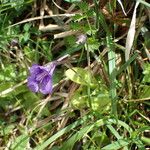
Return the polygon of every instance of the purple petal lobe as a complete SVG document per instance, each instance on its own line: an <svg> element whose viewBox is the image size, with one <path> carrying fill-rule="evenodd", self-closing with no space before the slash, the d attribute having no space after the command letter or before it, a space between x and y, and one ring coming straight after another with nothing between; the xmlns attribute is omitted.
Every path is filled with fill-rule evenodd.
<svg viewBox="0 0 150 150"><path fill-rule="evenodd" d="M36 79L39 83L40 82L48 75L49 75L47 71L46 70L42 70L41 73L40 73L36 75Z"/></svg>
<svg viewBox="0 0 150 150"><path fill-rule="evenodd" d="M52 80L51 76L46 76L42 81L40 84L40 92L44 94L51 94L52 92Z"/></svg>
<svg viewBox="0 0 150 150"><path fill-rule="evenodd" d="M32 77L28 77L28 81L27 85L32 92L38 92L39 89L38 84Z"/></svg>
<svg viewBox="0 0 150 150"><path fill-rule="evenodd" d="M31 76L33 74L38 74L40 71L40 66L36 64L32 65L32 67L30 68L30 72Z"/></svg>
<svg viewBox="0 0 150 150"><path fill-rule="evenodd" d="M58 62L54 61L52 62L48 64L47 64L46 68L49 70L47 70L52 77L54 71L57 64L57 63Z"/></svg>

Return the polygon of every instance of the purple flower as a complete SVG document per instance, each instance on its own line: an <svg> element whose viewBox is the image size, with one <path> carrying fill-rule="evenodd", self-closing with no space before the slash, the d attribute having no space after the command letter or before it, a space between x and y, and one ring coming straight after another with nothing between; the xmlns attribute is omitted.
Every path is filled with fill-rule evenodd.
<svg viewBox="0 0 150 150"><path fill-rule="evenodd" d="M83 34L82 34L78 36L77 39L76 44L84 44L85 43L87 39L87 35Z"/></svg>
<svg viewBox="0 0 150 150"><path fill-rule="evenodd" d="M53 73L57 64L57 63L58 62L54 61L50 63L45 66L41 66L36 64L32 65L32 67L30 69L30 75L27 80L28 80L27 84L30 90L34 92L40 92L44 94L51 94L52 92L52 79Z"/></svg>

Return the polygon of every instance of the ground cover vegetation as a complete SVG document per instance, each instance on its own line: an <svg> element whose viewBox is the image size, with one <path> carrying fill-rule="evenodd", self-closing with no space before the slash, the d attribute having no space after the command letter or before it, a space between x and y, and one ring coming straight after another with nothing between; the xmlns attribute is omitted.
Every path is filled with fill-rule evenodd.
<svg viewBox="0 0 150 150"><path fill-rule="evenodd" d="M150 5L149 0L91 0L87 1L77 0L1 0L0 3L0 100L0 149L6 149L18 150L29 149L42 150L46 149L55 150L144 150L150 148L150 121L149 117L150 83Z"/></svg>

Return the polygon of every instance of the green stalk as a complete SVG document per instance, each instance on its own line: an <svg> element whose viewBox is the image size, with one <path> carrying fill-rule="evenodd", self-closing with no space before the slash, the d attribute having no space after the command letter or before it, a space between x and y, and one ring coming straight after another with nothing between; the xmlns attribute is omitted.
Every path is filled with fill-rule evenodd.
<svg viewBox="0 0 150 150"><path fill-rule="evenodd" d="M112 101L112 108L111 110L113 115L116 116L117 116L117 100L116 85L116 71L115 58L115 54L113 44L112 36L110 35L109 34L106 38L108 50L108 57L109 63L108 61L109 68L110 82L111 82L110 89L110 94Z"/></svg>
<svg viewBox="0 0 150 150"><path fill-rule="evenodd" d="M109 68L107 69L109 69L110 83L110 95L112 102L112 106L111 111L114 116L117 117L117 100L116 85L116 74L117 74L115 62L115 49L113 40L112 35L107 24L103 15L99 10L99 19L100 23L102 26L106 33L106 39L108 51L108 60L109 60L108 64Z"/></svg>

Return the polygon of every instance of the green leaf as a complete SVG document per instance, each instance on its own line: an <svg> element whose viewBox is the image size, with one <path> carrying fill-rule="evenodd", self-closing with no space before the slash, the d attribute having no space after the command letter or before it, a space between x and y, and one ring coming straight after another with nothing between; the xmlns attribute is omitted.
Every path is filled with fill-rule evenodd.
<svg viewBox="0 0 150 150"><path fill-rule="evenodd" d="M3 81L6 80L8 81L13 80L11 79L16 77L16 72L15 74L16 69L14 65L10 64L6 64L8 65L5 65L5 68L1 70L0 79L0 81Z"/></svg>
<svg viewBox="0 0 150 150"><path fill-rule="evenodd" d="M145 150L145 146L141 140L136 138L136 139L133 140L133 142L137 145L139 150Z"/></svg>
<svg viewBox="0 0 150 150"><path fill-rule="evenodd" d="M64 143L61 149L62 150L71 150L76 141L80 140L82 138L96 127L98 127L109 124L114 124L112 123L123 126L124 128L128 130L128 125L123 122L119 120L116 121L115 119L108 119L107 121L103 119L101 119L97 121L96 122L89 125L83 128L82 128L67 140L68 141ZM104 147L103 146L103 150L116 150L123 147L127 146L130 142L129 140L125 140L121 139L123 140L119 140L111 144Z"/></svg>
<svg viewBox="0 0 150 150"><path fill-rule="evenodd" d="M78 109L82 109L87 107L88 95L85 95L81 94L82 90L78 89L80 90L75 91L75 92L72 98L71 99L71 105L74 107L72 108Z"/></svg>
<svg viewBox="0 0 150 150"><path fill-rule="evenodd" d="M74 16L73 15L73 20L75 21L79 21L78 22L85 18L87 16L83 15L77 14ZM78 23L78 24L75 22L74 21L71 25L71 27L74 27L74 29L78 29L77 28L77 27L81 27L81 24ZM75 27L76 27L76 28L75 28Z"/></svg>
<svg viewBox="0 0 150 150"><path fill-rule="evenodd" d="M31 28L31 24L27 23L28 24L25 24L23 28L25 32L29 32L30 28Z"/></svg>
<svg viewBox="0 0 150 150"><path fill-rule="evenodd" d="M117 116L117 99L116 84L116 57L115 50L113 42L112 35L108 33L107 37L106 38L108 50L108 58L109 62L108 60L109 72L111 84L110 87L110 96L112 100L112 111L113 115Z"/></svg>
<svg viewBox="0 0 150 150"><path fill-rule="evenodd" d="M105 120L101 119L99 120L95 123L93 123L81 129L77 132L70 138L68 139L70 140L66 140L68 141L64 143L61 149L64 150L71 150L73 147L75 143L75 142L79 140L83 137L88 133L95 127L95 126L97 122L99 126L100 126L104 125L104 121Z"/></svg>
<svg viewBox="0 0 150 150"><path fill-rule="evenodd" d="M35 50L33 48L32 50L27 46L25 46L23 50L26 56L31 60L33 60L35 55Z"/></svg>
<svg viewBox="0 0 150 150"><path fill-rule="evenodd" d="M23 36L24 43L25 42L27 42L30 38L30 33L26 32L25 32Z"/></svg>
<svg viewBox="0 0 150 150"><path fill-rule="evenodd" d="M93 38L88 38L87 44L88 42L88 47L89 51L95 52L94 51L99 49L100 43L97 39Z"/></svg>
<svg viewBox="0 0 150 150"><path fill-rule="evenodd" d="M144 72L143 70L144 77L142 82L145 83L150 83L150 64L146 63L145 65L144 63Z"/></svg>
<svg viewBox="0 0 150 150"><path fill-rule="evenodd" d="M146 49L150 49L150 32L148 31L144 33L143 34L145 46L148 48Z"/></svg>
<svg viewBox="0 0 150 150"><path fill-rule="evenodd" d="M111 101L109 97L109 95L108 91L105 86L104 87L102 83L101 82L101 86L99 89L99 87L93 90L91 88L91 92L90 96L92 107L90 107L88 94L87 92L87 88L84 86L80 86L80 88L74 92L74 94L71 98L71 102L72 106L76 109L90 108L92 108L92 110L97 111L101 110L100 113L104 112L104 111L108 110L109 107L108 107Z"/></svg>
<svg viewBox="0 0 150 150"><path fill-rule="evenodd" d="M39 98L35 93L28 91L22 94L21 95L22 99L22 103L25 108L27 109L31 109L35 107L36 106L36 102L40 99Z"/></svg>
<svg viewBox="0 0 150 150"><path fill-rule="evenodd" d="M107 126L111 132L118 140L121 139L123 138L119 135L119 134L117 130L111 125L107 125Z"/></svg>
<svg viewBox="0 0 150 150"><path fill-rule="evenodd" d="M101 150L117 150L122 148L128 145L129 143L130 145L130 141L128 140L121 139L121 140L116 141L111 144L108 145L102 148Z"/></svg>
<svg viewBox="0 0 150 150"><path fill-rule="evenodd" d="M18 136L20 137L15 138L15 139L12 144L11 147L11 149L15 150L28 149L29 141L29 136L27 134L23 134L23 135Z"/></svg>
<svg viewBox="0 0 150 150"><path fill-rule="evenodd" d="M82 3L78 3L78 5L82 11L87 12L89 9L88 3L84 1L81 2L81 0L79 1Z"/></svg>
<svg viewBox="0 0 150 150"><path fill-rule="evenodd" d="M68 141L64 143L63 148L62 146L61 150L72 150L75 143L79 140L90 131L91 131L91 130L93 127L93 125L88 125L90 126L87 126L82 129L72 136Z"/></svg>
<svg viewBox="0 0 150 150"><path fill-rule="evenodd" d="M89 132L95 127L103 126L105 124L116 124L122 126L131 134L130 132L133 132L131 128L125 123L119 120L116 121L116 119L107 119L109 120L99 119L101 120L97 120L96 122L89 125L83 128L78 132L73 135L67 142L65 142L63 147L66 147L68 143L70 144L67 146L71 147L75 144L70 142L70 141L74 140L75 143L76 139L78 140L83 137L83 136ZM81 124L86 123L87 117L89 116L84 116L82 119L78 120L70 125L57 132L57 133L52 136L47 140L43 143L34 148L34 150L43 150L50 144L60 137L64 134L68 133L68 132ZM75 140L75 136L77 135L77 137Z"/></svg>
<svg viewBox="0 0 150 150"><path fill-rule="evenodd" d="M37 146L37 147L34 148L34 150L44 150L46 147L57 139L64 134L68 133L69 131L73 129L77 126L78 126L84 122L87 117L87 116L83 117L82 119L78 120L75 122L62 129L48 139L43 143L42 144Z"/></svg>
<svg viewBox="0 0 150 150"><path fill-rule="evenodd" d="M0 133L2 137L3 136L11 134L11 132L15 127L15 125L13 124L11 124L7 126L3 126L2 129L1 131L0 129Z"/></svg>
<svg viewBox="0 0 150 150"><path fill-rule="evenodd" d="M111 143L109 142L110 140L108 136L107 136L105 132L102 132L96 128L95 129L96 132L92 133L95 135L92 136L92 140L97 144L97 146L101 147L106 146L104 145ZM98 126L98 128L99 128L99 127Z"/></svg>
<svg viewBox="0 0 150 150"><path fill-rule="evenodd" d="M107 93L102 93L98 95L93 97L94 96L91 97L92 109L95 111L100 111L100 113L104 113L104 112L108 111L111 101L110 97L109 99L109 94Z"/></svg>
<svg viewBox="0 0 150 150"><path fill-rule="evenodd" d="M142 136L141 139L143 142L149 145L150 145L150 138Z"/></svg>
<svg viewBox="0 0 150 150"><path fill-rule="evenodd" d="M65 73L65 74L68 78L69 79L74 82L82 85L93 86L95 85L95 81L93 77L92 79L92 76L90 72L86 70L85 70L82 68L76 67L72 67L74 68L68 69Z"/></svg>
<svg viewBox="0 0 150 150"><path fill-rule="evenodd" d="M116 75L118 75L124 71L125 70L126 70L129 65L137 58L138 54L139 53L135 53L131 56L133 57L130 57L130 58L126 63L121 66L119 70L118 70Z"/></svg>
<svg viewBox="0 0 150 150"><path fill-rule="evenodd" d="M2 92L8 89L9 88L10 88L15 84L12 82L4 82L6 83L1 83L0 86L0 92Z"/></svg>
<svg viewBox="0 0 150 150"><path fill-rule="evenodd" d="M141 98L145 98L150 97L150 86L146 85L145 84L142 88L142 89L139 93L139 97Z"/></svg>

